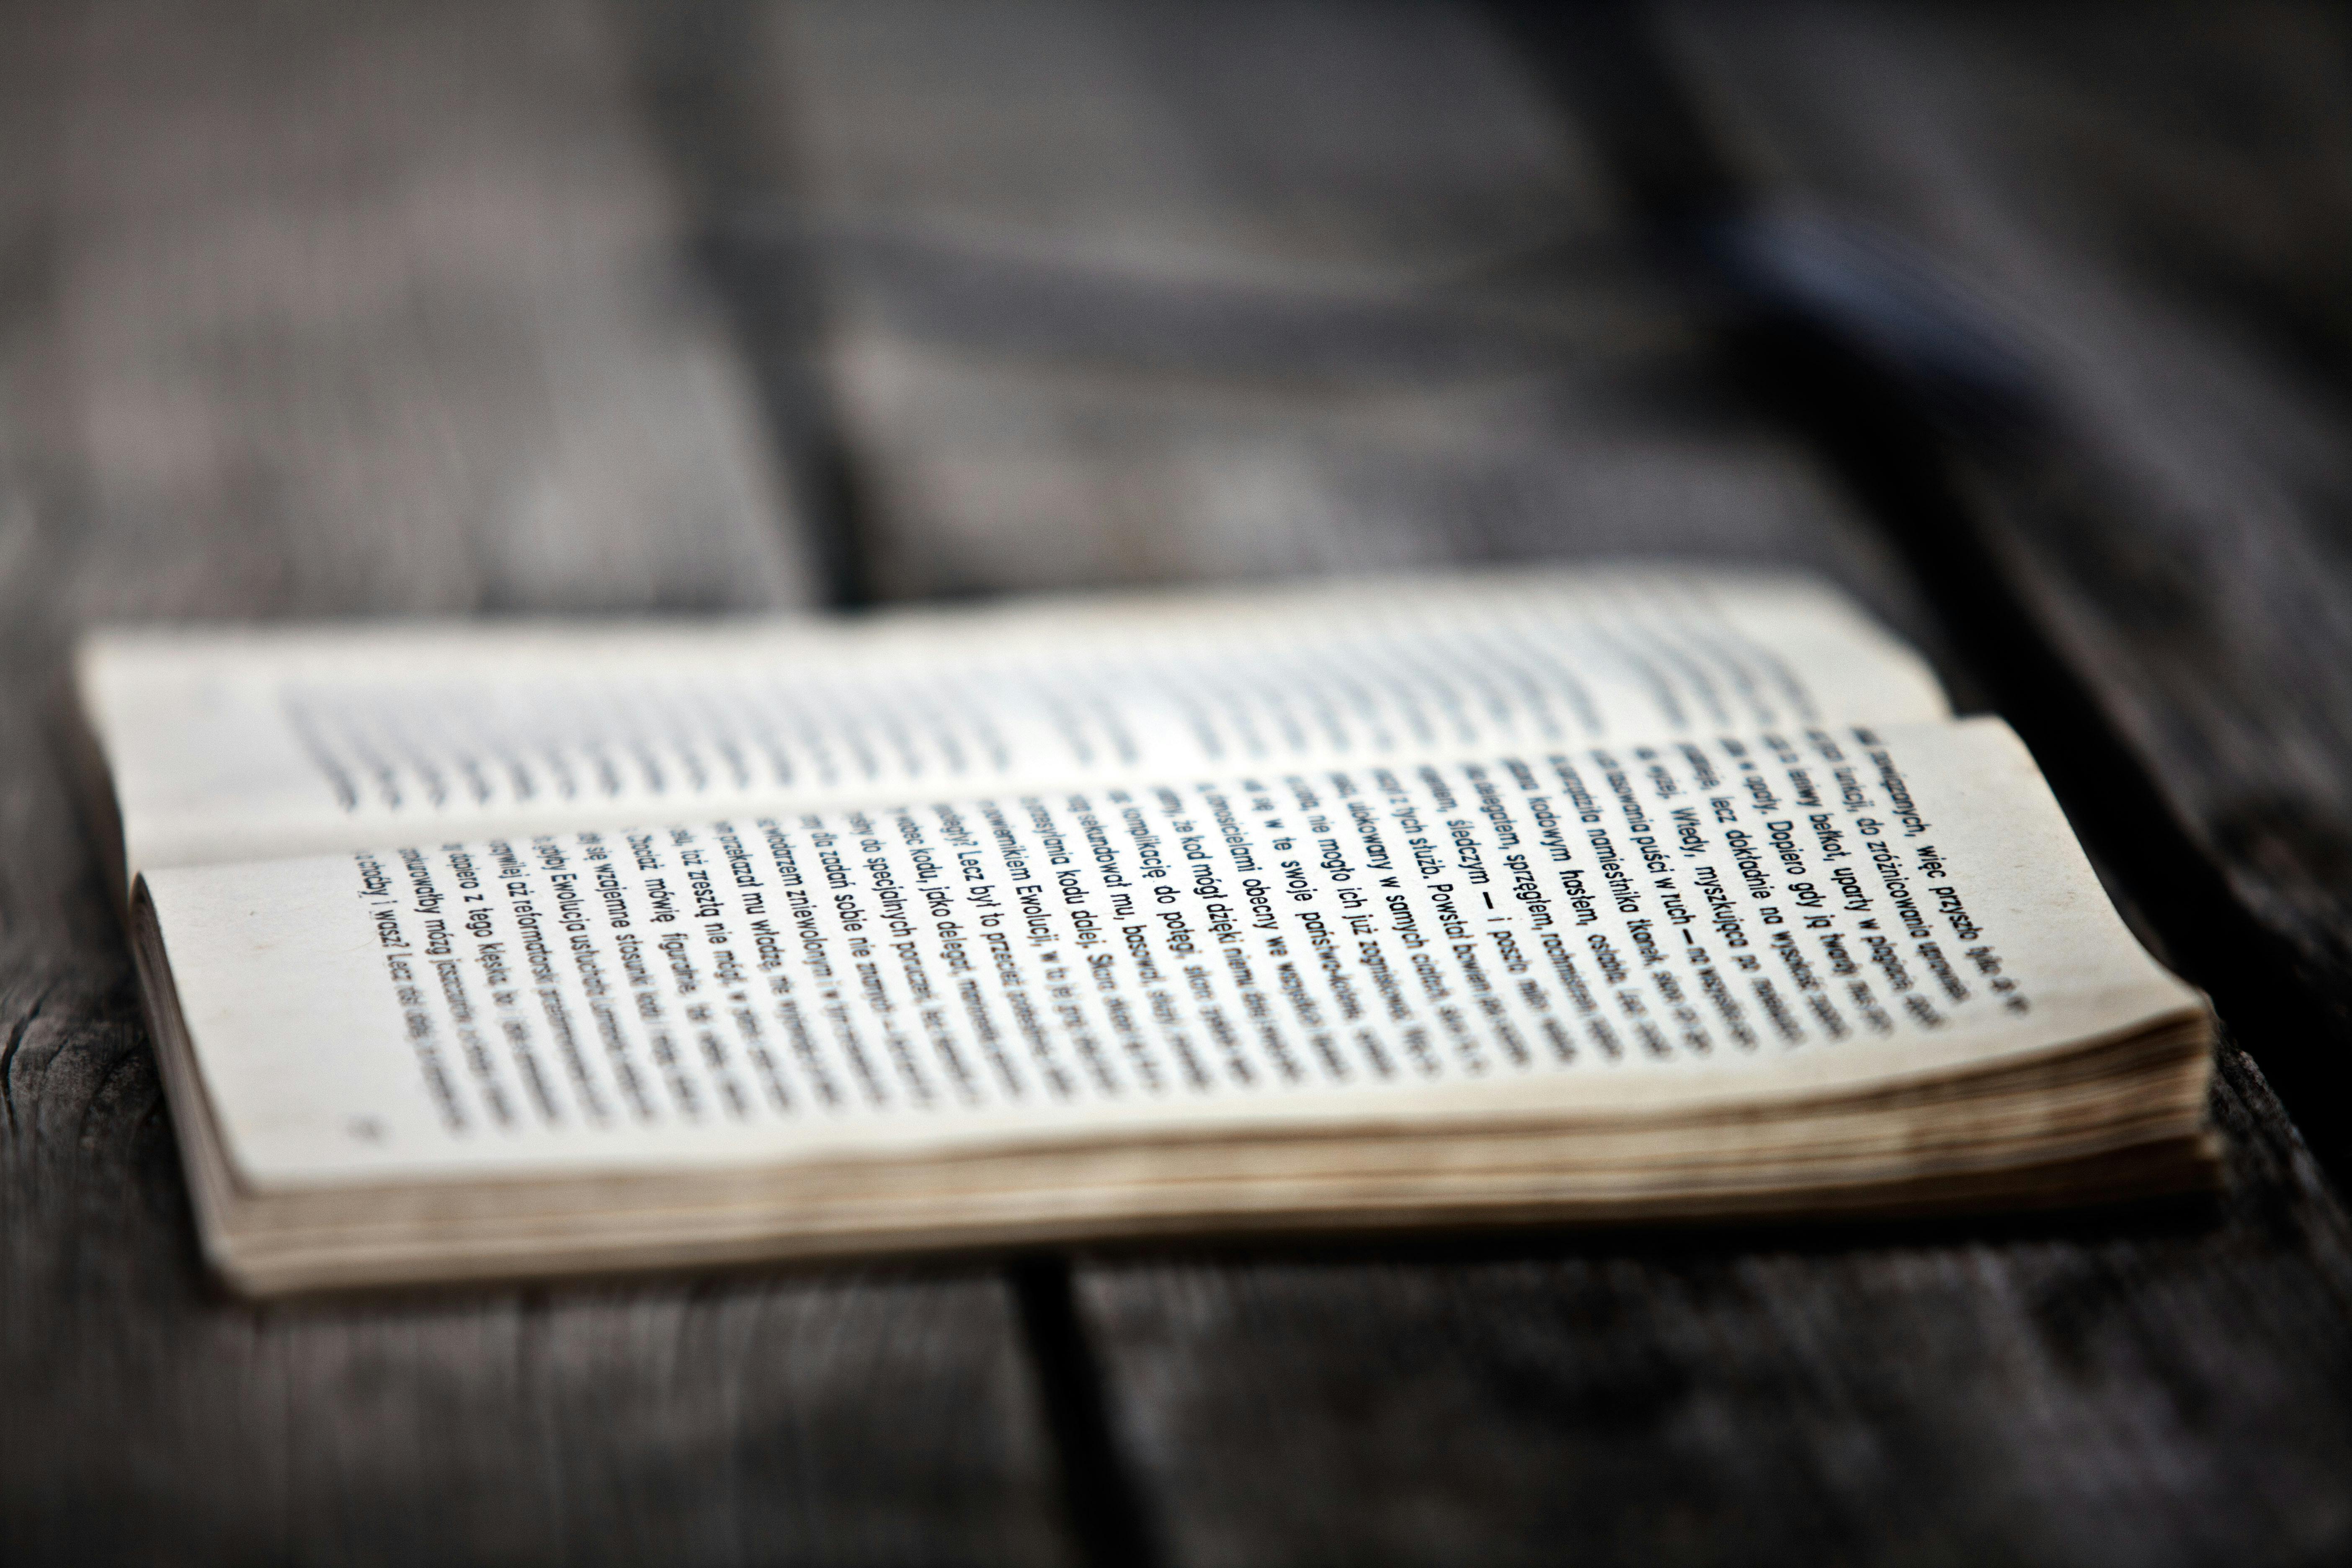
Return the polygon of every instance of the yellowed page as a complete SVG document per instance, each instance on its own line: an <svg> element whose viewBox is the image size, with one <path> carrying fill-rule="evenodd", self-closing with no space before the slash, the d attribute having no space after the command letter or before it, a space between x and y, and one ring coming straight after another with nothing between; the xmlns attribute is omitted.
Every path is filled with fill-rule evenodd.
<svg viewBox="0 0 2352 1568"><path fill-rule="evenodd" d="M2022 746L1997 720L1520 751L1442 763L1317 765L877 808L741 816L640 833L584 832L146 874L194 1047L234 1165L262 1189L468 1175L706 1168L1073 1140L1600 1117L1803 1095L1957 1071L2195 1015L2200 1000L2150 962L2117 920Z"/></svg>
<svg viewBox="0 0 2352 1568"><path fill-rule="evenodd" d="M1418 760L1767 726L1935 718L1948 710L1924 665L1832 590L1801 578L1628 567L1271 587L1224 594L1077 598L826 620L121 632L96 638L82 653L81 692L114 780L130 871L179 865L837 805L1409 757Z"/></svg>

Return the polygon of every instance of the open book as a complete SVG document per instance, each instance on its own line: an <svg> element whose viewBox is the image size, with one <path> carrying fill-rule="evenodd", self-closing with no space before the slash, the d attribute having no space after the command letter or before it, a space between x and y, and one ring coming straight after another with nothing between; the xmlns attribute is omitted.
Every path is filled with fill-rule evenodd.
<svg viewBox="0 0 2352 1568"><path fill-rule="evenodd" d="M207 1251L249 1291L1160 1233L1918 1209L2112 1199L2210 1181L2208 1006L2147 956L2114 912L2025 750L1996 719L1955 719L1925 664L1831 590L1798 578L1630 567L740 623L143 631L99 636L81 652L80 700L111 781L136 952Z"/></svg>

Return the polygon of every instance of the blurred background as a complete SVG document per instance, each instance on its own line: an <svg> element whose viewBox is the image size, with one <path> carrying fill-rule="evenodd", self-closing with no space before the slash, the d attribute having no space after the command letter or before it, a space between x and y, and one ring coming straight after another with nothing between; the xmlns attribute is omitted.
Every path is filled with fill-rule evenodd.
<svg viewBox="0 0 2352 1568"><path fill-rule="evenodd" d="M1997 354L2030 361L2123 488L2163 489L2162 510L2235 500L2248 477L2339 510L2347 495L2340 420L2352 333L2341 272L2352 226L2346 26L2334 6L1519 5L1375 0L1171 4L520 0L510 5L19 4L2 61L0 562L47 584L34 616L719 606L1406 565L1629 549L1854 557L1869 527L1773 388L1726 374L1724 284L1815 285L1804 302L1932 357L1952 323L1906 318L1903 280L1928 269ZM202 539L204 572L75 570L121 548L186 551ZM1712 244L1705 231L1747 222L1794 244Z"/></svg>
<svg viewBox="0 0 2352 1568"><path fill-rule="evenodd" d="M2338 5L1468 4L1468 0L0 0L0 1081L8 1091L0 1226L0 1552L13 1561L1517 1561L1570 1550L1598 1560L2322 1561L2352 1544L2352 1229L2313 1154L2342 1174L2352 914L2352 25ZM2150 940L2221 1002L2235 1207L2204 1228L1858 1239L1545 1242L1479 1257L1106 1258L584 1288L265 1313L222 1299L203 1275L109 900L68 787L58 711L72 635L96 620L755 611L1116 584L1249 579L1632 553L1790 564L1829 574L1931 652L1960 697L2016 721Z"/></svg>

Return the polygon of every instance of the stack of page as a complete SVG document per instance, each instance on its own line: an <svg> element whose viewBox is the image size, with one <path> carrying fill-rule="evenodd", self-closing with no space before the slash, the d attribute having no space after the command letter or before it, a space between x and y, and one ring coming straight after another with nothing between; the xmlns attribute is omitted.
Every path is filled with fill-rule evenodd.
<svg viewBox="0 0 2352 1568"><path fill-rule="evenodd" d="M79 680L160 1055L209 1256L250 1292L1196 1232L1904 1211L2113 1199L2210 1183L2210 1010L2128 934L2021 744L1997 719L1955 719L1926 665L1831 589L1800 578L1633 566L755 622L120 631L84 646Z"/></svg>

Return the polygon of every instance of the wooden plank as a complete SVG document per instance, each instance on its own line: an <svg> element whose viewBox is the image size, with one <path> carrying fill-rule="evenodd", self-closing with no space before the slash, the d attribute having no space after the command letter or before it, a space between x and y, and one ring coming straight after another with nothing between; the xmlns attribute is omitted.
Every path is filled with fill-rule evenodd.
<svg viewBox="0 0 2352 1568"><path fill-rule="evenodd" d="M803 594L793 550L772 537L771 481L730 360L673 256L677 214L627 123L625 88L587 8L557 6L472 21L464 7L401 6L363 18L328 19L290 5L246 5L204 24L124 4L56 15L50 40L63 80L27 87L53 118L17 145L47 152L47 201L31 254L43 258L55 343L44 370L78 392L61 402L25 398L36 427L88 477L90 523L107 531L187 531L208 539L211 574L176 574L202 613L593 608L772 604ZM128 598L76 604L79 614L181 614L154 577ZM224 576L247 587L246 599L213 605Z"/></svg>
<svg viewBox="0 0 2352 1568"><path fill-rule="evenodd" d="M1414 0L1364 7L1342 26L1319 0L1214 0L1189 8L1088 5L1077 0L1008 0L981 12L948 0L789 0L773 9L774 41L794 89L791 108L802 195L828 226L963 238L1127 275L1287 278L1300 282L1431 283L1591 234L1583 224L1597 173L1560 139L1554 117L1537 95L1496 89L1509 68L1494 37L1451 8Z"/></svg>
<svg viewBox="0 0 2352 1568"><path fill-rule="evenodd" d="M668 187L642 145L614 45L591 6L545 0L519 7L105 5L16 11L0 64L0 1086L6 1099L0 1153L0 1558L15 1563L1054 1562L1066 1557L1055 1471L1005 1282L985 1268L877 1268L259 1308L226 1299L199 1265L171 1129L100 869L60 763L66 639L89 618L769 606L795 600L803 579L728 347L682 267Z"/></svg>
<svg viewBox="0 0 2352 1568"><path fill-rule="evenodd" d="M1323 572L1548 555L1570 534L1587 550L1796 559L1864 584L1915 629L1887 551L1839 518L1822 477L1729 409L1689 328L1598 219L1596 175L1582 147L1474 15L1444 5L1222 5L1204 12L1034 0L1019 7L799 4L779 10L779 97L799 108L800 227L833 287L835 383L881 588L895 595Z"/></svg>
<svg viewBox="0 0 2352 1568"><path fill-rule="evenodd" d="M1434 7L1285 6L1283 26L1213 54L1159 37L1210 29L1187 13L1030 6L986 40L907 25L902 10L794 5L793 80L839 82L796 136L832 205L805 219L836 291L835 374L871 521L894 592L1339 570L1411 562L1594 554L1641 546L1819 565L1910 630L1932 624L1894 553L1816 456L1734 395L1684 307L1659 290L1570 121L1458 12ZM1672 1560L2303 1562L2345 1550L2352 1527L2340 1482L2352 1452L2352 1234L2256 1069L2232 1049L2214 1104L2231 1144L2231 1195L2210 1210L1927 1230L1519 1236L1444 1246L1142 1251L1083 1259L1076 1289L1116 1434L1159 1546L1172 1562ZM1444 116L1540 128L1516 180L1432 158L1395 184L1348 177L1350 139L1437 118L1400 84L1419 59L1480 62L1444 74ZM1551 202L1561 241L1466 273L1418 269L1385 205L1456 183L1463 233L1481 233L1480 201L1520 217ZM1253 84L1316 81L1320 130L1276 204L1218 153L1281 141L1286 107ZM1385 53L1392 68L1321 73L1320 61ZM889 145L908 115L936 165ZM1085 83L1066 105L1028 72ZM1133 193L1180 193L1174 219Z"/></svg>

